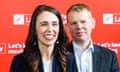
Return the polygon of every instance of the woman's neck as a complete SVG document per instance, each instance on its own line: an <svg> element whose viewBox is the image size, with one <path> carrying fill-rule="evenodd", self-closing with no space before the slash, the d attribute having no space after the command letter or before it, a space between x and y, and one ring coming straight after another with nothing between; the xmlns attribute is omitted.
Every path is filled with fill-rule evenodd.
<svg viewBox="0 0 120 72"><path fill-rule="evenodd" d="M47 61L51 60L52 58L52 54L54 47L54 45L48 45L50 46L46 45L48 46L41 44L39 44L40 54L41 52L42 58L43 59Z"/></svg>

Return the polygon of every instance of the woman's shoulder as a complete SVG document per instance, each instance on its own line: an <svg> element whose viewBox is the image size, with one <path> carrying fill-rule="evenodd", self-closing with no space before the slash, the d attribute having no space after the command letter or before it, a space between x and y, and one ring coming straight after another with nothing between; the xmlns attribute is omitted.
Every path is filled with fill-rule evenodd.
<svg viewBox="0 0 120 72"><path fill-rule="evenodd" d="M24 58L23 54L19 54L13 57L13 61L16 61L20 63L20 62L24 60Z"/></svg>
<svg viewBox="0 0 120 72"><path fill-rule="evenodd" d="M19 55L14 56L11 64L10 72L23 72L28 71L28 66L24 57L23 54L19 54Z"/></svg>
<svg viewBox="0 0 120 72"><path fill-rule="evenodd" d="M15 56L14 55L12 62L12 64L13 66L26 64L25 59L23 55L24 54L19 54Z"/></svg>

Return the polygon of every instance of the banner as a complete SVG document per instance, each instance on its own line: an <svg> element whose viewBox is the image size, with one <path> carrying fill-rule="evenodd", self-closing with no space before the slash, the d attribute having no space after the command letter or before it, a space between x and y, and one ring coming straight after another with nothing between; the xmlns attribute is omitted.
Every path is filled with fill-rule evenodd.
<svg viewBox="0 0 120 72"><path fill-rule="evenodd" d="M24 42L27 36L28 32L28 27L31 19L31 15L33 11L36 7L37 5L44 4L50 5L58 9L60 12L63 19L63 22L68 35L71 39L67 26L66 28L67 21L66 20L66 11L72 4L79 3L84 3L88 5L91 9L93 13L94 17L96 21L96 27L93 32L92 35L93 42L98 45L100 45L110 49L116 52L119 63L120 66L120 63L120 25L120 8L119 10L120 4L119 6L120 1L118 0L111 0L107 1L103 0L51 0L53 1L49 0L1 0L0 3L0 22L1 20L0 29L0 72L9 72L9 67L10 69L11 62L14 56L20 53L22 53L25 46Z"/></svg>

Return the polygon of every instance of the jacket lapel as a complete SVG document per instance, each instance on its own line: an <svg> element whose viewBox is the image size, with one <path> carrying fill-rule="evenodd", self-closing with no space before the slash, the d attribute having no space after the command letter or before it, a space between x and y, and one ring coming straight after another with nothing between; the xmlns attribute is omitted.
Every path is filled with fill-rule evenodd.
<svg viewBox="0 0 120 72"><path fill-rule="evenodd" d="M39 72L44 72L43 68L43 64L41 59L40 58L39 68Z"/></svg>
<svg viewBox="0 0 120 72"><path fill-rule="evenodd" d="M67 58L67 67L66 70L67 68L66 72L78 72L76 63L74 55L68 55Z"/></svg>
<svg viewBox="0 0 120 72"><path fill-rule="evenodd" d="M62 67L59 61L56 56L53 56L53 60L52 67L52 72L62 72Z"/></svg>
<svg viewBox="0 0 120 72"><path fill-rule="evenodd" d="M92 59L93 66L92 70L93 68L93 72L102 72L100 71L101 69L101 56L100 51L98 47L94 45L94 52L92 53L93 59L92 57L93 61Z"/></svg>
<svg viewBox="0 0 120 72"><path fill-rule="evenodd" d="M67 68L66 72L78 72L77 67L77 66L74 53L72 42L68 45L67 49L68 47L68 51L71 53L67 56Z"/></svg>
<svg viewBox="0 0 120 72"><path fill-rule="evenodd" d="M56 61L54 57L53 59L52 68L52 72L56 72L56 62L54 61Z"/></svg>

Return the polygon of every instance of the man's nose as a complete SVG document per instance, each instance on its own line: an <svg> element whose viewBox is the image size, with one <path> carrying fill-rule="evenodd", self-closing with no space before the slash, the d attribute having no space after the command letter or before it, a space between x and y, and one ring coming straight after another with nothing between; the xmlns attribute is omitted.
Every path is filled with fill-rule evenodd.
<svg viewBox="0 0 120 72"><path fill-rule="evenodd" d="M78 22L76 26L78 28L82 28L83 27L82 23Z"/></svg>

